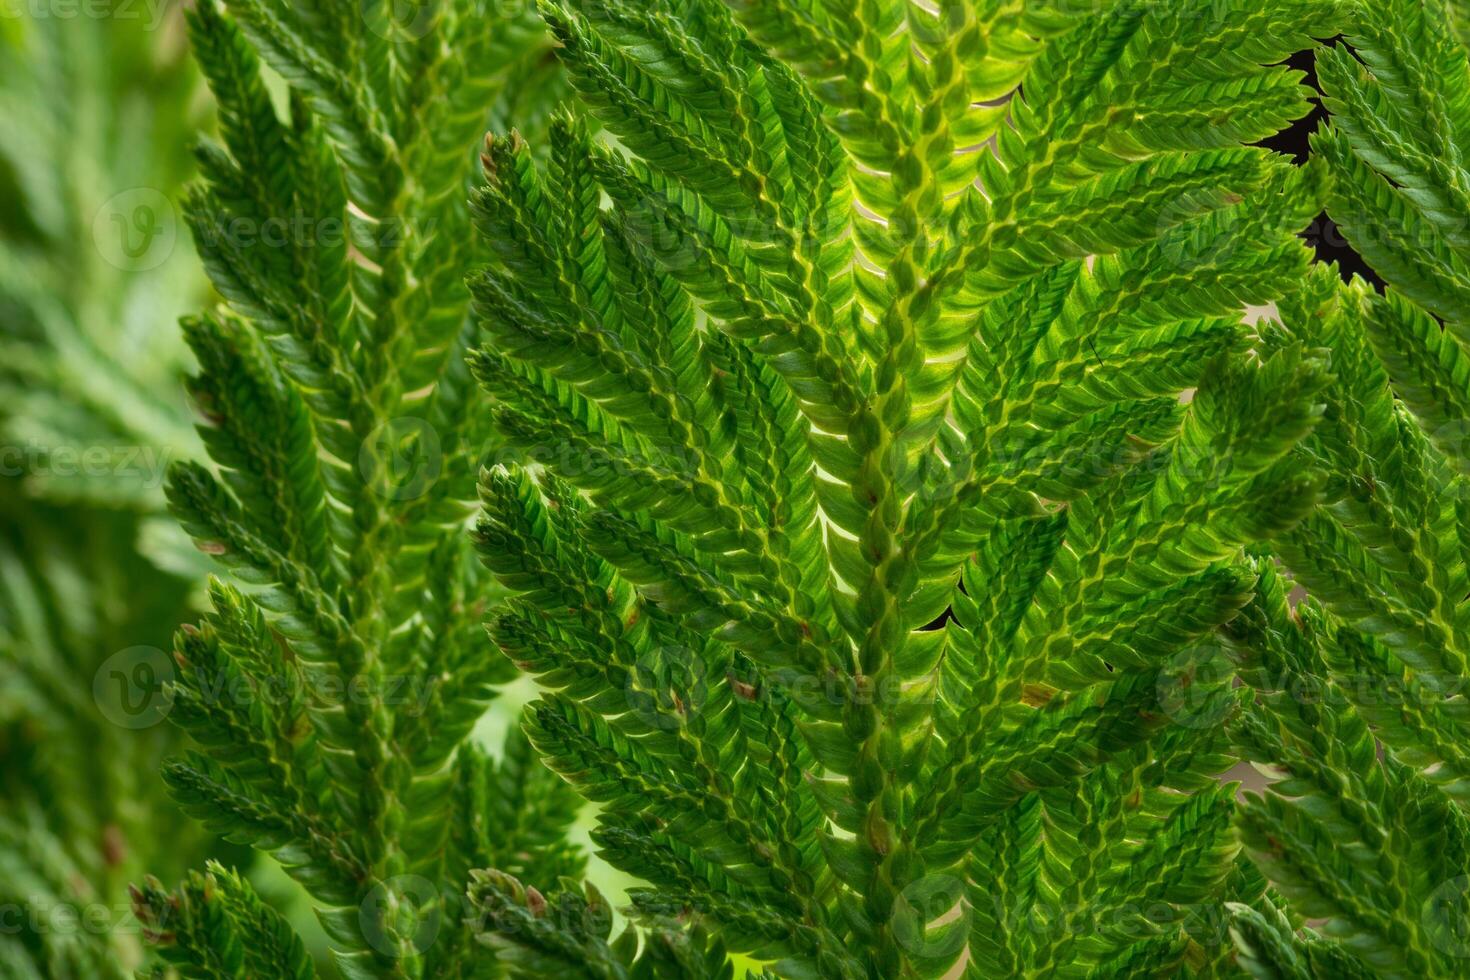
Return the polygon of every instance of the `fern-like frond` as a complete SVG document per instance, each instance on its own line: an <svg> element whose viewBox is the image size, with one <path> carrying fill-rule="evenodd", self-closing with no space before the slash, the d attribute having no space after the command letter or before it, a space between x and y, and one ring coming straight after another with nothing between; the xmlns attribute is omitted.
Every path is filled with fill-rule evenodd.
<svg viewBox="0 0 1470 980"><path fill-rule="evenodd" d="M280 915L263 903L247 881L213 863L205 873L194 872L177 893L169 894L154 878L133 892L134 903L140 922L152 942L160 948L164 958L181 977L209 979L275 977L284 980L314 980L317 974L299 938ZM168 976L161 968L154 976Z"/></svg>
<svg viewBox="0 0 1470 980"><path fill-rule="evenodd" d="M544 165L518 135L488 139L476 212L497 261L471 284L489 339L470 364L495 397L495 425L520 457L483 480L482 555L517 598L491 624L502 650L551 691L531 709L526 729L550 765L605 807L596 841L609 861L651 883L633 901L648 920L689 909L716 926L725 943L795 976L943 976L970 944L973 975L1000 961L1045 974L1182 963L1187 937L1178 921L1154 935L1064 936L978 955L974 933L943 916L1000 886L977 848L1032 847L1044 904L1099 888L1122 904L1153 899L1176 908L1214 890L1234 868L1218 729L1175 728L1161 675L1249 601L1252 575L1236 560L1245 544L1296 524L1317 490L1286 454L1317 422L1326 375L1317 350L1251 332L1241 310L1284 294L1307 267L1294 233L1320 207L1321 175L1249 146L1308 109L1300 75L1275 64L1306 43L1304 15L1335 16L1331 5L1168 4L864 3L652 3L540 3L572 83L608 138L571 113L554 120ZM1207 711L1230 711L1228 683L1204 698Z"/></svg>
<svg viewBox="0 0 1470 980"><path fill-rule="evenodd" d="M1242 960L1255 976L1450 977L1460 975L1465 951L1460 935L1466 865L1466 820L1448 772L1439 774L1423 747L1443 742L1458 708L1439 691L1426 688L1381 646L1378 661L1354 659L1377 645L1372 638L1311 599L1289 610L1281 576L1264 563L1256 600L1230 628L1243 657L1242 674L1258 690L1258 702L1240 716L1233 731L1244 752L1275 777L1265 795L1250 795L1239 819L1239 833L1248 852L1302 918L1317 920L1321 933L1257 913L1241 912L1238 923Z"/></svg>
<svg viewBox="0 0 1470 980"><path fill-rule="evenodd" d="M688 931L677 926L651 931L642 938L629 929L611 942L612 909L596 889L586 884L582 893L564 889L550 900L512 876L496 871L476 872L469 894L479 934L518 975L572 978L576 980L641 980L654 977L670 980L733 980L734 972L722 943L700 930Z"/></svg>
<svg viewBox="0 0 1470 980"><path fill-rule="evenodd" d="M467 198L479 134L509 113L533 122L560 93L559 75L547 69L547 37L535 17L485 2L290 5L269 0L204 0L187 14L193 50L219 105L219 139L198 148L203 181L188 197L187 215L201 257L224 304L183 324L200 369L190 386L212 466L186 463L172 469L167 490L174 513L198 546L229 572L210 586L211 614L177 635L172 717L200 747L166 766L165 779L184 808L230 839L272 853L314 897L340 971L349 978L484 976L494 972L493 956L475 946L459 915L470 869L493 864L541 881L581 870L581 860L562 839L574 815L570 794L513 737L498 763L467 742L509 665L485 646L480 622L497 593L466 537L479 454L485 450L484 401L463 360L473 333L463 272L488 254L471 233ZM275 975L266 967L210 965L214 941L205 922L179 953L197 968ZM248 936L252 925L227 918L219 928Z"/></svg>
<svg viewBox="0 0 1470 980"><path fill-rule="evenodd" d="M1262 912L1239 914L1236 927L1244 964L1257 976L1458 976L1464 973L1463 916L1466 771L1463 685L1470 672L1467 562L1466 430L1470 430L1470 373L1462 308L1466 252L1463 146L1470 145L1470 58L1455 36L1451 4L1390 3L1381 11L1355 5L1344 44L1318 52L1319 71L1333 121L1313 142L1334 179L1328 210L1389 287L1380 295L1359 280L1343 286L1330 268L1318 268L1280 307L1287 334L1331 347L1333 376L1325 420L1297 452L1300 467L1327 475L1323 505L1296 527L1272 538L1272 553L1312 599L1289 610L1274 570L1268 574L1250 611L1232 626L1252 667L1244 674L1262 694L1238 730L1246 752L1280 779L1244 809L1240 834L1253 857L1302 917L1320 921L1321 935Z"/></svg>

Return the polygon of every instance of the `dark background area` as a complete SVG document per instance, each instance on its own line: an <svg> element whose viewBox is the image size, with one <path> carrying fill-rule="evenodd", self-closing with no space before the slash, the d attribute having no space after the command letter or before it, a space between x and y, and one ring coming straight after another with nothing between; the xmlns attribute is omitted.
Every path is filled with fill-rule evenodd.
<svg viewBox="0 0 1470 980"><path fill-rule="evenodd" d="M1337 264L1344 279L1349 281L1355 273L1381 289L1383 282L1351 247L1333 221L1323 212L1301 235L1314 248L1318 261ZM1285 130L1259 144L1292 157L1300 164L1307 160L1310 150L1309 141L1311 134L1318 130L1329 117L1319 101L1312 113ZM1287 60L1287 65L1307 73L1307 83L1321 92L1316 76L1314 51L1301 51ZM1338 37L1332 43L1343 43Z"/></svg>

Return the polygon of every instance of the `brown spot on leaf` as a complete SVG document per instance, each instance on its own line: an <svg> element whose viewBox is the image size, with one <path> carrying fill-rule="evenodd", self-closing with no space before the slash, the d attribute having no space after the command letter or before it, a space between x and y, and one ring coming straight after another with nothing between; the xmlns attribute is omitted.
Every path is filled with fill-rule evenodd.
<svg viewBox="0 0 1470 980"><path fill-rule="evenodd" d="M727 675L728 682L737 696L747 701L756 701L757 690L756 686L740 680L732 675Z"/></svg>
<svg viewBox="0 0 1470 980"><path fill-rule="evenodd" d="M1041 707L1049 703L1056 693L1054 689L1043 685L1033 684L1023 685L1021 699L1027 705L1034 708Z"/></svg>

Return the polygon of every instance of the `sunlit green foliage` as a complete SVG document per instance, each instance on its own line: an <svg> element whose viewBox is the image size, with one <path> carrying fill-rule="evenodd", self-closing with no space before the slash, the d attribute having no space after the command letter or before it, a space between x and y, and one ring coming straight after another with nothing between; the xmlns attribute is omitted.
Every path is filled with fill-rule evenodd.
<svg viewBox="0 0 1470 980"><path fill-rule="evenodd" d="M1241 718L1238 734L1247 754L1279 779L1265 796L1248 802L1241 819L1242 838L1262 869L1290 901L1289 915L1242 913L1238 927L1246 966L1260 977L1461 977L1470 969L1470 878L1466 682L1470 675L1470 481L1470 237L1470 176L1462 156L1470 145L1470 61L1453 28L1463 28L1463 4L1399 1L1357 6L1344 43L1318 52L1318 68L1333 120L1312 144L1335 178L1328 211L1389 288L1379 295L1361 281L1343 286L1329 268L1318 268L1282 308L1284 323L1296 337L1331 349L1333 375L1326 419L1297 454L1302 467L1325 475L1324 506L1271 545L1275 556L1312 598L1289 610L1276 575L1267 575L1255 605L1233 627L1261 703Z"/></svg>
<svg viewBox="0 0 1470 980"><path fill-rule="evenodd" d="M1285 294L1305 272L1309 252L1292 236L1320 207L1320 175L1250 146L1308 111L1300 73L1275 65L1333 21L1331 4L856 2L541 2L585 115L554 120L544 165L517 134L491 140L477 213L498 261L472 284L489 341L471 357L501 434L523 459L487 474L479 537L486 562L518 596L491 620L494 639L546 688L526 727L546 762L604 808L594 839L607 860L648 883L633 892L634 914L658 935L681 915L787 977L975 976L1135 976L1228 969L1230 944L1197 921L1263 895L1264 881L1236 858L1225 730L1194 720L1231 711L1229 680L1192 690L1194 650L1251 598L1254 575L1241 546L1292 526L1312 505L1319 480L1285 454L1317 421L1326 373L1316 346L1252 332L1241 311ZM523 974L602 938L545 927L514 937ZM516 885L492 877L481 891L489 908L524 905ZM1079 911L1095 920L1037 929Z"/></svg>
<svg viewBox="0 0 1470 980"><path fill-rule="evenodd" d="M495 594L466 533L485 433L484 404L463 357L473 335L463 275L484 253L471 231L467 200L480 134L510 111L531 125L560 91L539 22L492 2L416 4L200 0L187 14L191 46L218 104L220 140L202 142L196 155L204 178L185 208L197 249L223 304L183 324L200 369L189 385L212 466L189 462L171 468L167 490L172 510L199 548L229 573L209 586L210 613L175 638L171 720L187 730L198 747L166 764L164 777L180 806L226 838L273 854L311 895L344 977L494 976L495 956L474 944L460 914L470 869L494 865L542 882L582 869L582 860L563 842L576 798L535 760L518 731L495 759L468 740L494 691L514 670L485 641L481 622ZM216 868L190 880L173 899L151 884L140 893L140 911L173 966L190 978L310 975L297 943L242 879Z"/></svg>

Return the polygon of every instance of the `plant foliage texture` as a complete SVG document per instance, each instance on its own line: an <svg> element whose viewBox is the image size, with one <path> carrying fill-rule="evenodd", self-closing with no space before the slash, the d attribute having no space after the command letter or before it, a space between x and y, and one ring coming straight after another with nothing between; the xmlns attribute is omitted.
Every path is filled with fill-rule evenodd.
<svg viewBox="0 0 1470 980"><path fill-rule="evenodd" d="M190 384L211 462L175 465L166 486L172 510L198 546L228 572L208 586L212 612L176 636L170 719L188 731L198 747L166 764L163 777L181 806L227 838L273 854L313 896L343 977L464 977L494 974L494 955L471 945L459 912L471 868L497 866L541 883L581 869L581 860L562 842L576 798L535 759L517 730L497 758L466 740L511 667L486 644L481 621L494 594L467 534L486 413L463 356L472 336L463 271L479 259L466 202L479 134L511 108L532 122L558 91L539 22L486 1L431 5L200 0L187 14L190 43L218 104L220 142L205 141L196 153L203 178L185 207L197 248L223 305L183 324L200 369ZM302 977L314 974L299 941L242 877L214 866L192 877L173 895L151 880L136 891L137 912L168 963L185 977Z"/></svg>
<svg viewBox="0 0 1470 980"><path fill-rule="evenodd" d="M594 838L603 858L648 883L631 894L650 949L682 951L661 974L633 958L637 943L582 924L597 896L543 895L500 873L480 874L472 891L484 937L523 976L722 976L706 935L788 977L1212 975L1230 969L1231 948L1217 926L1223 899L1265 908L1265 880L1237 853L1224 714L1234 709L1228 678L1205 677L1214 631L1251 600L1258 573L1242 548L1292 527L1311 508L1322 480L1288 453L1321 417L1327 373L1315 340L1242 322L1242 310L1297 289L1310 254L1293 235L1320 208L1323 174L1251 146L1309 111L1301 74L1278 64L1334 24L1335 6L1304 2L904 2L546 0L539 5L585 113L557 116L542 163L518 134L488 139L476 215L497 260L471 283L488 341L471 356L499 433L520 457L485 474L478 539L486 562L516 596L491 618L497 644L545 689L525 725L545 761L603 809Z"/></svg>
<svg viewBox="0 0 1470 980"><path fill-rule="evenodd" d="M170 712L198 744L164 771L183 807L232 840L272 853L310 890L346 977L733 978L738 967L784 977L1458 977L1470 959L1470 757L1464 749L1470 490L1470 175L1470 7L1459 0L932 0L544 0L512 10L488 0L420 4L202 0L188 16L192 45L219 104L221 142L204 144L187 216L222 307L185 323L210 464L176 466L168 500L201 551L225 565L203 622L177 635ZM150 878L133 895L165 977L313 977L303 943L238 873L212 862L172 892ZM567 838L578 795L600 807L592 839L602 859L636 879L623 932ZM1301 167L1258 145L1309 112L1311 92L1285 58L1313 46L1330 121ZM1389 288L1341 282L1295 235L1325 205ZM541 693L494 756L471 736L495 688L520 669ZM0 626L45 639L37 579L1 550ZM4 868L58 875L34 818L0 823ZM0 964L86 963L99 952L19 941ZM1225 772L1243 756L1267 773L1269 789L1241 800Z"/></svg>
<svg viewBox="0 0 1470 980"><path fill-rule="evenodd" d="M1380 295L1360 281L1342 285L1327 267L1317 269L1281 308L1288 329L1332 349L1334 378L1325 421L1298 452L1302 466L1326 475L1324 506L1271 544L1274 554L1312 598L1289 609L1276 574L1263 575L1259 598L1231 630L1247 678L1262 691L1259 706L1241 716L1237 731L1243 750L1280 780L1246 805L1240 823L1243 842L1291 907L1240 912L1237 924L1245 964L1260 977L1459 977L1467 970L1467 896L1470 892L1466 678L1470 676L1470 612L1465 604L1470 534L1470 325L1465 314L1470 267L1464 151L1470 144L1470 65L1462 42L1463 4L1392 2L1380 8L1355 7L1344 43L1317 52L1318 70L1333 122L1312 144L1334 177L1329 209L1349 240L1389 285Z"/></svg>

